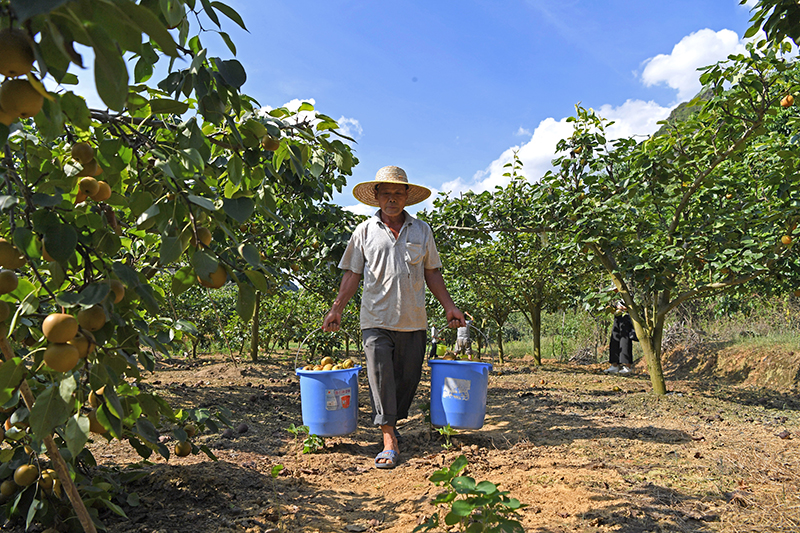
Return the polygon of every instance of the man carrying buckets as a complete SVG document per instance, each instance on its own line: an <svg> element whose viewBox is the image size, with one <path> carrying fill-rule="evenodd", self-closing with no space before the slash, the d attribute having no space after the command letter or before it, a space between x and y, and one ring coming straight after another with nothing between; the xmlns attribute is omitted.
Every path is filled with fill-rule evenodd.
<svg viewBox="0 0 800 533"><path fill-rule="evenodd" d="M445 309L448 326L452 328L464 327L464 316L454 303L446 288L440 269L441 263L430 226L407 213L404 207L424 201L431 193L427 188L409 183L405 171L395 166L387 166L378 171L375 180L361 183L354 187L353 194L361 203L380 208L374 216L358 225L338 266L344 271L338 294L323 322L323 331L338 332L344 308L358 289L362 276L364 280L360 317L374 421L382 429L383 449L374 460L376 468L395 468L399 459L399 448L395 427L398 420L406 418L421 377L427 341L427 319L425 307L425 285Z"/></svg>

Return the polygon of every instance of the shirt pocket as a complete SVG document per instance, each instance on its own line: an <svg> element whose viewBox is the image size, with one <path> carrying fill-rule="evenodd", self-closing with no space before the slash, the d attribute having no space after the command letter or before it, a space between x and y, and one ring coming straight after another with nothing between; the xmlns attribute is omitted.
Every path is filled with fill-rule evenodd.
<svg viewBox="0 0 800 533"><path fill-rule="evenodd" d="M414 265L418 264L422 260L423 254L423 248L421 244L407 243L406 246L406 260L408 264Z"/></svg>

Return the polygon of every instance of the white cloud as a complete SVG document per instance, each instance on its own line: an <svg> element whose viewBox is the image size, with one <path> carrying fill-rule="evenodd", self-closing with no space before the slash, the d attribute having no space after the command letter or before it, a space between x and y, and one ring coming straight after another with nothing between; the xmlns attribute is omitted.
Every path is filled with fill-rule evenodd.
<svg viewBox="0 0 800 533"><path fill-rule="evenodd" d="M338 132L342 134L357 140L360 138L363 132L363 128L362 127L357 119L349 118L342 116L337 121L339 128Z"/></svg>
<svg viewBox="0 0 800 533"><path fill-rule="evenodd" d="M743 42L734 31L728 30L715 31L704 29L686 36L675 46L670 54L661 54L644 61L640 80L648 87L664 83L677 91L674 103L668 106L662 106L653 101L629 100L618 106L606 104L596 110L599 116L615 122L605 130L609 139L636 136L649 136L659 128L658 121L665 120L674 106L693 97L701 89L698 68L710 65L725 59L729 55L746 51ZM454 196L468 190L479 192L493 189L497 186L504 186L511 180L503 174L509 171L504 165L513 161L514 151L523 163L522 174L529 179L538 180L552 167L551 161L556 157L556 146L559 140L570 137L574 126L564 118L549 117L541 121L532 134L522 125L516 134L530 136L530 141L509 148L483 170L477 172L470 178L459 177L443 184L441 188Z"/></svg>
<svg viewBox="0 0 800 533"><path fill-rule="evenodd" d="M460 177L442 185L442 190L449 191L453 196L468 190L479 192L493 189L497 186L505 186L510 181L509 177L503 175L510 170L504 166L512 161L515 150L523 164L522 174L532 180L539 180L552 166L551 162L556 156L556 146L559 140L569 137L573 130L573 124L567 121L566 117L559 120L551 117L540 122L530 139L527 143L509 148L505 151L485 169L476 173L471 179L467 180ZM651 101L629 100L620 106L604 105L595 111L598 115L614 123L606 129L608 139L636 136L647 136L653 133L659 128L658 121L666 119L672 108L661 106Z"/></svg>
<svg viewBox="0 0 800 533"><path fill-rule="evenodd" d="M645 61L641 77L645 85L649 87L655 85L664 84L678 91L677 96L677 102L688 100L697 94L701 88L699 77L698 68L714 64L732 54L746 52L743 42L735 32L725 29L715 32L709 29L702 29L687 36L674 46L671 54L660 54Z"/></svg>
<svg viewBox="0 0 800 533"><path fill-rule="evenodd" d="M532 135L530 131L526 128L520 126L515 135L522 136L527 136L525 137Z"/></svg>
<svg viewBox="0 0 800 533"><path fill-rule="evenodd" d="M371 216L377 211L377 207L369 206L365 204L358 203L353 205L343 206L343 209L359 215Z"/></svg>

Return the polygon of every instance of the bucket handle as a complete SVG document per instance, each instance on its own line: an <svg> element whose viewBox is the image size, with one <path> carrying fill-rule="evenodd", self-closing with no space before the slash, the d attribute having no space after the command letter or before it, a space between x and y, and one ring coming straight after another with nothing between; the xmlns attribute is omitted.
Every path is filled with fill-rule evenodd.
<svg viewBox="0 0 800 533"><path fill-rule="evenodd" d="M486 334L474 325L469 326L476 331L482 336L486 343L486 348L492 364L496 363L495 362L494 352L491 350L492 342ZM442 328L437 328L441 331Z"/></svg>
<svg viewBox="0 0 800 533"><path fill-rule="evenodd" d="M302 340L299 345L295 357L295 361L294 365L296 369L298 360L301 350L303 344L313 335L322 331L324 331L321 326L320 327L312 329ZM341 329L337 332L342 332L355 344L355 340L345 330ZM362 359L358 356L359 361Z"/></svg>

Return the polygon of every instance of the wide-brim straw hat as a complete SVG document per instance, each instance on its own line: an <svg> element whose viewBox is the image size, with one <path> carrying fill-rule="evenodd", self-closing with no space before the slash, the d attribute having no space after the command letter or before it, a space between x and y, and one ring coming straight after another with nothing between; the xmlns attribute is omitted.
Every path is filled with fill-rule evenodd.
<svg viewBox="0 0 800 533"><path fill-rule="evenodd" d="M369 206L379 207L375 192L377 185L386 183L391 184L402 184L408 186L408 198L405 206L413 205L423 201L431 195L431 191L427 187L409 183L406 173L403 169L396 166L387 166L378 170L376 174L375 180L360 183L355 186L353 190L354 197L359 201Z"/></svg>

